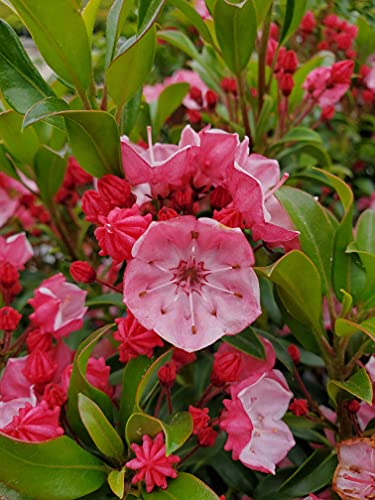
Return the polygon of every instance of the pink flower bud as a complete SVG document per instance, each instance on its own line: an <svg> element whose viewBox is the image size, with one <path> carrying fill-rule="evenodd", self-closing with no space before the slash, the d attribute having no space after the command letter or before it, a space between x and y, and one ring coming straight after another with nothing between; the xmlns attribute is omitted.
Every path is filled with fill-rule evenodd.
<svg viewBox="0 0 375 500"><path fill-rule="evenodd" d="M308 400L302 399L295 399L289 404L289 409L294 415L299 416L304 416L308 414L309 412L307 401Z"/></svg>
<svg viewBox="0 0 375 500"><path fill-rule="evenodd" d="M4 307L0 309L0 330L9 331L15 331L22 317L16 310L11 307Z"/></svg>
<svg viewBox="0 0 375 500"><path fill-rule="evenodd" d="M93 283L96 279L96 272L87 262L81 261L75 261L70 266L70 273L72 277L76 282L81 283Z"/></svg>
<svg viewBox="0 0 375 500"><path fill-rule="evenodd" d="M176 379L176 364L172 361L170 361L160 368L158 372L158 377L161 385L167 388L171 388L173 385Z"/></svg>
<svg viewBox="0 0 375 500"><path fill-rule="evenodd" d="M162 221L169 220L173 218L178 217L178 214L174 209L166 207L163 207L159 210L158 215L158 220Z"/></svg>
<svg viewBox="0 0 375 500"><path fill-rule="evenodd" d="M295 364L298 364L300 361L301 354L299 349L296 345L292 344L290 344L287 349L288 352L290 356Z"/></svg>
<svg viewBox="0 0 375 500"><path fill-rule="evenodd" d="M293 89L294 85L294 81L292 75L289 73L283 73L279 80L279 87L282 93L285 97L288 97L291 93Z"/></svg>

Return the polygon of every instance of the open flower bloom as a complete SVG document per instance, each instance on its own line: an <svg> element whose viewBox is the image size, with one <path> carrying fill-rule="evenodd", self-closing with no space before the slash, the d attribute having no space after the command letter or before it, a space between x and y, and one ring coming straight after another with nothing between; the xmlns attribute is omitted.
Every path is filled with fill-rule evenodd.
<svg viewBox="0 0 375 500"><path fill-rule="evenodd" d="M7 262L11 264L18 270L24 269L24 265L33 255L33 250L29 242L26 237L25 233L20 233L11 236L5 239L4 237L0 236L0 262Z"/></svg>
<svg viewBox="0 0 375 500"><path fill-rule="evenodd" d="M57 338L66 335L82 327L83 321L83 317L87 310L85 303L86 292L75 285L66 282L64 275L59 273L45 280L44 280L36 290L34 298L30 299L29 302L35 310L30 316L30 319L45 330L53 334Z"/></svg>
<svg viewBox="0 0 375 500"><path fill-rule="evenodd" d="M338 446L338 455L339 463L334 475L333 484L333 489L342 499L349 500L366 500L371 498L375 498L375 440L367 438L358 438L341 442Z"/></svg>
<svg viewBox="0 0 375 500"><path fill-rule="evenodd" d="M272 370L266 374L253 376L231 387L231 393L232 399L223 401L225 408L220 419L220 427L227 432L229 437L223 449L232 451L232 458L240 461L249 468L263 472L275 474L276 464L281 461L295 444L292 433L286 424L281 420L288 408L292 395L282 374L278 371Z"/></svg>
<svg viewBox="0 0 375 500"><path fill-rule="evenodd" d="M148 329L153 330L168 342L189 352L201 349L211 344L224 335L234 335L253 322L261 313L259 298L259 284L253 268L254 258L251 248L241 230L227 228L210 219L202 218L198 220L191 216L184 216L162 222L153 222L133 247L133 260L128 264L124 279L124 302L142 325Z"/></svg>

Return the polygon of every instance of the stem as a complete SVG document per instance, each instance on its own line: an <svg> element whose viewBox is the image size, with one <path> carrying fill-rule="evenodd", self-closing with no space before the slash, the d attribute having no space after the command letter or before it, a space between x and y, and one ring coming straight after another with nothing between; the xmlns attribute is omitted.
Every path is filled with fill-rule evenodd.
<svg viewBox="0 0 375 500"><path fill-rule="evenodd" d="M117 287L105 281L98 278L95 279L96 283L97 283L101 285L109 288L118 293L122 293L122 290L117 288Z"/></svg>
<svg viewBox="0 0 375 500"><path fill-rule="evenodd" d="M154 412L154 416L157 417L159 413L164 396L165 392L164 393L164 388L162 388L159 394L159 395L155 408Z"/></svg>
<svg viewBox="0 0 375 500"><path fill-rule="evenodd" d="M77 89L78 94L82 102L83 106L85 110L91 110L92 108L92 107L86 93L83 89Z"/></svg>
<svg viewBox="0 0 375 500"><path fill-rule="evenodd" d="M192 455L198 451L200 447L198 443L192 450L185 455L179 463L178 465L181 466L182 463L189 459Z"/></svg>
<svg viewBox="0 0 375 500"><path fill-rule="evenodd" d="M237 75L237 85L238 89L239 101L245 133L249 139L249 147L251 152L254 144L251 132L250 124L249 120L248 113L246 98L245 80L246 74L244 73Z"/></svg>
<svg viewBox="0 0 375 500"><path fill-rule="evenodd" d="M268 42L269 37L271 20L272 8L272 2L269 9L264 22L260 45L258 63L258 118L260 115L262 110L264 98L266 83L265 73L266 67L266 58Z"/></svg>
<svg viewBox="0 0 375 500"><path fill-rule="evenodd" d="M102 110L107 110L107 99L108 95L107 93L107 89L106 85L104 85L102 93L102 98L100 106L101 111Z"/></svg>
<svg viewBox="0 0 375 500"><path fill-rule="evenodd" d="M73 260L79 260L79 257L77 253L70 240L70 236L61 220L58 212L52 204L49 204L48 208L49 208L51 214L54 222L60 234L61 238Z"/></svg>
<svg viewBox="0 0 375 500"><path fill-rule="evenodd" d="M170 390L167 388L165 390L166 399L167 399L168 410L170 415L173 413L173 409L172 405L171 396Z"/></svg>

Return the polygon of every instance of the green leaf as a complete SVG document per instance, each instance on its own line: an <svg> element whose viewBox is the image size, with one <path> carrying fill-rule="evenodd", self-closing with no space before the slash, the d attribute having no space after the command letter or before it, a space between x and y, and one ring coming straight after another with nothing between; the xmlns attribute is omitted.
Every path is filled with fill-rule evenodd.
<svg viewBox="0 0 375 500"><path fill-rule="evenodd" d="M264 346L254 329L249 327L242 332L236 335L232 336L224 336L222 340L243 352L255 358L263 360L265 359L265 351Z"/></svg>
<svg viewBox="0 0 375 500"><path fill-rule="evenodd" d="M32 165L33 163L34 157L39 147L39 139L34 129L22 130L22 126L23 116L11 110L0 113L0 137L12 157L24 164Z"/></svg>
<svg viewBox="0 0 375 500"><path fill-rule="evenodd" d="M191 435L193 430L193 423L192 418L189 412L185 412L175 413L170 421L166 423L157 418L144 413L137 412L132 414L127 422L125 432L126 440L129 445L134 442L142 443L142 436L146 434L153 438L158 433L162 431L165 435L166 451L167 456L173 453L180 448L188 439Z"/></svg>
<svg viewBox="0 0 375 500"><path fill-rule="evenodd" d="M261 113L256 123L255 134L255 145L260 147L264 139L264 135L266 134L270 119L270 115L273 109L274 101L272 97L267 94L264 99Z"/></svg>
<svg viewBox="0 0 375 500"><path fill-rule="evenodd" d="M103 411L106 417L111 421L113 412L112 407L112 403L110 399L106 394L89 383L86 378L86 371L88 360L95 345L103 336L109 332L113 325L106 325L93 333L81 343L76 352L73 363L73 367L68 390L68 399L66 411L69 423L74 432L80 435L81 439L90 444L91 440L80 418L78 407L78 397L80 393L84 394L96 403Z"/></svg>
<svg viewBox="0 0 375 500"><path fill-rule="evenodd" d="M109 473L108 478L108 483L112 491L118 498L122 499L124 495L125 485L125 476L126 470L124 466L121 470L113 470Z"/></svg>
<svg viewBox="0 0 375 500"><path fill-rule="evenodd" d="M151 107L151 114L153 126L153 133L155 137L158 135L161 128L167 118L180 106L182 101L189 90L189 83L176 83L165 88L160 95L154 107Z"/></svg>
<svg viewBox="0 0 375 500"><path fill-rule="evenodd" d="M121 119L121 135L125 135L129 136L135 125L140 111L142 100L142 89L139 89L123 108Z"/></svg>
<svg viewBox="0 0 375 500"><path fill-rule="evenodd" d="M120 109L136 92L144 83L152 67L155 53L155 27L152 28L126 48L126 50L116 57L109 66L106 72L106 82L109 94Z"/></svg>
<svg viewBox="0 0 375 500"><path fill-rule="evenodd" d="M61 156L46 146L41 146L36 155L34 169L37 183L42 200L47 204L53 201L54 196L63 182L67 164L67 159Z"/></svg>
<svg viewBox="0 0 375 500"><path fill-rule="evenodd" d="M97 404L85 395L80 393L78 396L78 410L82 421L86 429L99 451L108 457L113 458L119 461L123 460L124 447L123 443L119 435L113 427Z"/></svg>
<svg viewBox="0 0 375 500"><path fill-rule="evenodd" d="M237 75L247 66L254 48L257 32L257 16L253 0L245 0L237 4L228 2L227 0L217 0L214 10L213 16L215 27L215 31L218 43L221 49L224 60L229 69Z"/></svg>
<svg viewBox="0 0 375 500"><path fill-rule="evenodd" d="M12 439L0 433L1 456L0 461L0 480L10 487L28 495L35 500L64 500L78 498L96 490L105 482L106 475L104 465L100 460L83 449L68 437L64 436L41 443L28 443Z"/></svg>
<svg viewBox="0 0 375 500"><path fill-rule="evenodd" d="M206 24L198 13L195 9L190 3L185 0L169 0L169 4L174 6L182 12L190 22L197 30L205 41L213 46L213 41L209 30Z"/></svg>
<svg viewBox="0 0 375 500"><path fill-rule="evenodd" d="M91 45L92 38L92 34L94 29L97 12L101 3L101 0L89 0L86 5L82 13L82 17L84 21L86 27L89 43Z"/></svg>
<svg viewBox="0 0 375 500"><path fill-rule="evenodd" d="M266 16L268 11L271 6L272 2L272 0L254 0L254 5L256 10L257 18L257 22L258 26L262 23Z"/></svg>
<svg viewBox="0 0 375 500"><path fill-rule="evenodd" d="M304 254L297 250L293 250L284 256L271 266L264 268L256 268L261 272L275 284L281 300L288 313L303 324L311 326L317 334L322 331L321 323L322 299L321 280L318 270L310 259Z"/></svg>
<svg viewBox="0 0 375 500"><path fill-rule="evenodd" d="M115 0L112 5L107 17L106 34L106 46L105 65L107 68L114 56L117 43L126 19L133 8L134 0Z"/></svg>
<svg viewBox="0 0 375 500"><path fill-rule="evenodd" d="M158 39L165 41L187 54L190 58L195 59L199 59L200 56L198 51L195 46L191 41L184 33L180 31L170 30L164 31L158 31L157 35Z"/></svg>
<svg viewBox="0 0 375 500"><path fill-rule="evenodd" d="M375 317L370 318L359 324L353 321L348 320L343 318L338 318L335 323L335 331L336 335L341 336L350 336L359 331L363 333L367 336L375 343Z"/></svg>
<svg viewBox="0 0 375 500"><path fill-rule="evenodd" d="M76 89L85 90L89 87L91 80L91 57L86 28L76 3L71 0L38 0L31 3L26 0L9 0L31 34L39 50L49 66L65 81L74 85Z"/></svg>
<svg viewBox="0 0 375 500"><path fill-rule="evenodd" d="M19 178L14 166L7 156L7 153L5 148L3 144L1 142L0 144L0 172L2 172L11 177L18 180Z"/></svg>
<svg viewBox="0 0 375 500"><path fill-rule="evenodd" d="M32 500L32 498L28 496L24 495L21 494L14 490L7 487L4 483L0 483L0 499L5 500Z"/></svg>
<svg viewBox="0 0 375 500"><path fill-rule="evenodd" d="M137 31L138 33L138 37L142 36L145 32L149 30L161 11L165 4L166 0L139 0L138 5L138 27Z"/></svg>
<svg viewBox="0 0 375 500"><path fill-rule="evenodd" d="M332 446L324 434L319 432L319 424L317 424L308 420L304 417L300 417L292 414L288 412L283 418L283 419L290 429L295 437L314 443L319 443L329 447Z"/></svg>
<svg viewBox="0 0 375 500"><path fill-rule="evenodd" d="M281 340L274 335L268 332L266 332L257 328L254 328L256 332L270 341L274 349L276 354L276 358L291 372L293 372L294 366L293 362L287 350L287 346L282 343Z"/></svg>
<svg viewBox="0 0 375 500"><path fill-rule="evenodd" d="M307 7L307 0L287 0L284 21L280 36L279 45L284 44L287 40L294 32L298 27Z"/></svg>
<svg viewBox="0 0 375 500"><path fill-rule="evenodd" d="M336 380L330 380L327 385L327 390L329 395L334 402L336 402L338 396L341 391L344 391L355 397L364 401L370 405L372 404L373 393L372 382L365 368L362 368L353 375L346 381L344 382Z"/></svg>
<svg viewBox="0 0 375 500"><path fill-rule="evenodd" d="M158 372L161 367L167 362L171 360L173 353L173 349L170 349L156 359L147 369L140 382L137 388L135 396L135 406L139 412L142 410L141 405L152 393L158 384Z"/></svg>
<svg viewBox="0 0 375 500"><path fill-rule="evenodd" d="M64 101L54 98L48 98L35 105L26 115L24 121L24 128L41 120L64 117L65 119L65 124L73 154L83 169L95 177L100 177L108 173L113 173L122 177L122 167L120 149L119 132L114 118L111 114L104 111L77 111L67 109L67 105Z"/></svg>
<svg viewBox="0 0 375 500"><path fill-rule="evenodd" d="M123 372L122 393L121 391L119 421L121 422L121 426L125 426L126 423L131 414L136 410L136 395L138 386L153 361L145 356L138 356L138 357L130 360L126 365Z"/></svg>
<svg viewBox="0 0 375 500"><path fill-rule="evenodd" d="M316 266L322 281L322 290L324 294L331 289L332 259L333 254L335 233L337 226L333 218L330 217L324 207L311 195L299 189L288 187L284 187L277 191L276 195L279 200L288 213L295 227L300 233L300 240L301 248Z"/></svg>
<svg viewBox="0 0 375 500"><path fill-rule="evenodd" d="M164 491L159 489L151 493L142 492L142 496L144 500L199 500L219 500L219 497L208 486L195 476L184 472L179 472L178 476L175 480L168 481L168 488Z"/></svg>
<svg viewBox="0 0 375 500"><path fill-rule="evenodd" d="M288 143L289 142L303 142L308 143L312 142L322 144L322 139L320 135L315 131L309 128L300 126L301 127L296 127L287 132L275 145Z"/></svg>
<svg viewBox="0 0 375 500"><path fill-rule="evenodd" d="M4 21L0 19L0 62L1 66L0 79L0 88L5 100L18 112L22 114L37 102L49 96L53 96L53 92L43 79L31 61L13 29Z"/></svg>
<svg viewBox="0 0 375 500"><path fill-rule="evenodd" d="M62 117L58 116L58 112L63 112L69 110L69 105L62 99L55 97L49 97L38 102L28 110L24 117L22 127L24 129L40 121L46 121L62 131L65 131L65 125Z"/></svg>
<svg viewBox="0 0 375 500"><path fill-rule="evenodd" d="M375 209L367 209L362 213L357 222L356 227L356 235L355 239L358 249L362 251L367 252L371 254L375 254Z"/></svg>
<svg viewBox="0 0 375 500"><path fill-rule="evenodd" d="M86 305L89 307L108 306L114 306L124 308L123 299L122 294L116 293L111 292L111 293L104 294L96 296L86 301Z"/></svg>

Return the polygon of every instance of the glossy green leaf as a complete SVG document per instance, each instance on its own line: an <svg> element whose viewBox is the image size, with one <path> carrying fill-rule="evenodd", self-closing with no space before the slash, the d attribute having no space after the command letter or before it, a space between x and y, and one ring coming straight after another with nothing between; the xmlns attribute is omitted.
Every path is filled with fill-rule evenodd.
<svg viewBox="0 0 375 500"><path fill-rule="evenodd" d="M375 343L375 316L366 320L361 323L357 323L353 321L342 318L337 319L335 323L335 331L336 335L341 336L350 336L359 331L363 333L369 337Z"/></svg>
<svg viewBox="0 0 375 500"><path fill-rule="evenodd" d="M215 4L213 16L217 40L221 49L224 60L229 69L238 75L247 65L250 59L255 43L257 32L257 16L253 0L244 0L240 3L231 3L226 0L218 0Z"/></svg>
<svg viewBox="0 0 375 500"><path fill-rule="evenodd" d="M101 409L111 422L113 413L111 399L104 393L89 383L86 378L86 370L88 361L95 344L106 334L110 331L113 325L106 325L93 333L80 344L76 352L73 363L73 367L68 390L68 399L66 411L69 424L73 430L79 434L82 440L91 444L91 440L80 418L78 407L78 397L80 393L85 395L95 402Z"/></svg>
<svg viewBox="0 0 375 500"><path fill-rule="evenodd" d="M167 362L171 360L173 353L173 349L170 349L163 354L159 357L150 365L145 373L142 378L137 388L135 396L135 405L140 412L143 401L147 399L153 391L158 384L158 372L161 367Z"/></svg>
<svg viewBox="0 0 375 500"><path fill-rule="evenodd" d="M124 447L122 440L117 432L108 420L98 405L85 395L80 393L78 396L78 410L82 421L86 429L99 451L108 457L121 461L123 457Z"/></svg>
<svg viewBox="0 0 375 500"><path fill-rule="evenodd" d="M18 180L18 176L14 166L10 160L9 159L7 155L8 154L3 144L1 142L0 145L0 172L2 172L11 177Z"/></svg>
<svg viewBox="0 0 375 500"><path fill-rule="evenodd" d="M30 496L35 500L65 500L78 498L96 490L104 483L106 477L104 464L97 458L86 451L69 438L64 436L41 443L30 443L14 440L0 433L1 456L0 461L0 480L10 487Z"/></svg>
<svg viewBox="0 0 375 500"><path fill-rule="evenodd" d="M39 139L35 131L31 128L27 130L22 130L22 126L23 116L13 111L6 111L1 113L0 114L0 137L12 157L24 164L32 165L33 163L34 157L39 147Z"/></svg>
<svg viewBox="0 0 375 500"><path fill-rule="evenodd" d="M282 302L289 314L302 323L311 326L317 332L321 331L322 290L319 272L311 260L304 254L297 250L293 250L281 258L274 264L266 268L257 268L275 284Z"/></svg>
<svg viewBox="0 0 375 500"><path fill-rule="evenodd" d="M122 390L121 394L119 420L122 426L124 426L132 413L137 410L136 403L136 395L139 384L153 361L145 356L138 356L138 357L130 360L126 365L123 372Z"/></svg>
<svg viewBox="0 0 375 500"><path fill-rule="evenodd" d="M307 0L287 0L284 21L281 32L279 43L281 45L285 43L298 27L307 7Z"/></svg>
<svg viewBox="0 0 375 500"><path fill-rule="evenodd" d="M190 22L197 30L205 41L210 44L214 44L209 30L206 24L202 18L191 4L185 0L169 0L169 4L174 6L182 12Z"/></svg>
<svg viewBox="0 0 375 500"><path fill-rule="evenodd" d="M375 209L367 209L362 213L357 222L356 227L356 234L355 239L358 249L362 251L367 252L371 254L375 254Z"/></svg>
<svg viewBox="0 0 375 500"><path fill-rule="evenodd" d="M219 500L219 497L204 483L199 479L191 474L183 472L179 472L178 477L175 479L168 481L168 487L165 491L158 489L151 493L142 492L142 496L144 500L199 500Z"/></svg>
<svg viewBox="0 0 375 500"><path fill-rule="evenodd" d="M38 102L27 111L24 118L22 126L24 129L40 121L46 121L62 131L65 131L65 126L63 118L57 113L69 110L69 105L62 99L55 97L49 97Z"/></svg>
<svg viewBox="0 0 375 500"><path fill-rule="evenodd" d="M83 169L96 177L100 177L106 174L113 173L122 176L122 167L120 149L119 132L115 120L111 114L104 111L76 111L67 109L67 104L62 100L55 98L48 98L35 105L26 115L24 121L24 127L42 120L49 119L47 120L65 117L65 124L73 154Z"/></svg>
<svg viewBox="0 0 375 500"><path fill-rule="evenodd" d="M256 10L257 18L257 22L258 26L263 22L272 3L272 0L254 0L254 5Z"/></svg>
<svg viewBox="0 0 375 500"><path fill-rule="evenodd" d="M370 405L372 404L373 392L372 382L365 368L362 368L353 375L346 381L344 382L337 380L330 380L327 385L327 390L329 395L334 402L336 401L339 393L343 391L359 399L364 401Z"/></svg>
<svg viewBox="0 0 375 500"><path fill-rule="evenodd" d="M304 417L298 416L288 413L283 417L284 422L288 425L294 436L309 442L322 444L328 447L332 446L325 435L324 435L320 424L309 420Z"/></svg>
<svg viewBox="0 0 375 500"><path fill-rule="evenodd" d="M249 326L247 329L237 335L229 336L228 335L223 337L222 340L243 352L255 358L263 360L265 359L265 350L263 344L254 329Z"/></svg>
<svg viewBox="0 0 375 500"><path fill-rule="evenodd" d="M96 17L99 7L101 3L101 0L89 0L86 5L82 13L82 17L84 21L86 28L89 42L91 45L92 38L92 34L94 29Z"/></svg>
<svg viewBox="0 0 375 500"><path fill-rule="evenodd" d="M24 113L37 102L49 96L53 96L53 92L44 80L31 61L13 29L4 21L0 19L0 62L1 66L0 79L0 88L5 100L18 112L22 114Z"/></svg>
<svg viewBox="0 0 375 500"><path fill-rule="evenodd" d="M375 254L362 251L358 250L358 245L356 241L349 244L346 250L346 253L351 254L355 254L359 259L365 273L364 280L362 288L357 291L356 297L358 302L364 302L364 307L367 308L369 303L375 298ZM369 234L370 239L372 234Z"/></svg>
<svg viewBox="0 0 375 500"><path fill-rule="evenodd" d="M179 449L188 439L191 435L193 430L193 423L192 418L189 412L185 412L175 413L170 421L166 423L159 419L144 413L138 412L132 414L127 423L125 433L128 444L133 442L142 443L142 436L146 434L153 438L158 433L162 431L165 436L166 450L166 454L169 455Z"/></svg>
<svg viewBox="0 0 375 500"><path fill-rule="evenodd" d="M86 306L90 307L113 306L125 308L124 307L122 294L113 292L105 294L98 295L86 301Z"/></svg>
<svg viewBox="0 0 375 500"><path fill-rule="evenodd" d="M157 35L158 39L165 41L187 54L190 58L195 59L199 58L199 53L195 46L192 42L183 32L172 30L167 30L163 31L158 31Z"/></svg>
<svg viewBox="0 0 375 500"><path fill-rule="evenodd" d="M313 142L322 144L322 139L320 135L315 131L309 128L300 126L292 129L285 134L275 145L288 143L291 142L301 142L308 143Z"/></svg>
<svg viewBox="0 0 375 500"><path fill-rule="evenodd" d="M53 201L53 198L63 181L67 164L67 158L61 156L46 146L41 146L36 155L35 156L35 163L34 168L36 181L39 189L42 200L47 204Z"/></svg>
<svg viewBox="0 0 375 500"><path fill-rule="evenodd" d="M165 121L181 104L185 96L189 90L189 83L176 83L165 88L161 93L153 108L151 105L151 113L153 128L153 133L156 137Z"/></svg>
<svg viewBox="0 0 375 500"><path fill-rule="evenodd" d="M144 83L152 67L155 53L155 27L151 27L144 35L137 39L112 61L106 72L106 81L108 92L118 107L122 107L136 92Z"/></svg>
<svg viewBox="0 0 375 500"><path fill-rule="evenodd" d="M122 499L124 495L125 485L125 475L126 471L125 467L120 470L113 470L109 473L108 478L108 483L112 491L118 498Z"/></svg>
<svg viewBox="0 0 375 500"><path fill-rule="evenodd" d="M138 0L138 26L137 33L138 31L138 36L142 36L145 32L149 30L163 8L165 4L166 0Z"/></svg>
<svg viewBox="0 0 375 500"><path fill-rule="evenodd" d="M26 0L9 0L30 32L40 52L50 67L67 82L73 84L77 89L84 90L89 87L91 80L91 57L86 28L76 3L74 0L38 0L31 3Z"/></svg>
<svg viewBox="0 0 375 500"><path fill-rule="evenodd" d="M276 195L288 213L295 227L300 233L300 240L301 248L312 261L315 265L321 277L323 294L331 289L332 259L334 247L334 239L337 226L333 218L330 217L324 207L311 195L301 190L289 187L284 187L277 191Z"/></svg>
<svg viewBox="0 0 375 500"><path fill-rule="evenodd" d="M139 89L123 108L120 125L121 135L125 135L129 136L135 125L136 125L137 119L141 110L142 102L142 89Z"/></svg>
<svg viewBox="0 0 375 500"><path fill-rule="evenodd" d="M254 328L256 332L260 335L264 337L271 342L276 354L276 358L291 372L293 371L294 365L292 360L287 350L287 346L282 343L281 339L270 333L263 330L257 329L259 328Z"/></svg>
<svg viewBox="0 0 375 500"><path fill-rule="evenodd" d="M114 56L117 43L126 19L133 8L134 0L115 0L112 5L107 17L106 34L106 48L105 65L107 68Z"/></svg>

